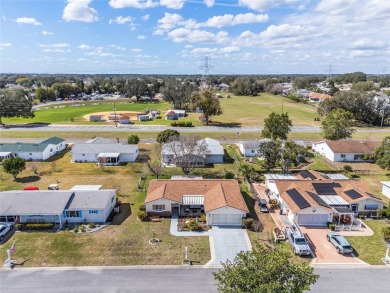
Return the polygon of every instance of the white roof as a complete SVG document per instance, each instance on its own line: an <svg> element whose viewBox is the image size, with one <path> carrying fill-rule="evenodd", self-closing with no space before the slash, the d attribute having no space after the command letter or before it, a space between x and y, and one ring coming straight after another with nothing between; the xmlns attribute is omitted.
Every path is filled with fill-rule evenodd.
<svg viewBox="0 0 390 293"><path fill-rule="evenodd" d="M337 196L320 196L321 199L325 201L328 205L332 206L333 205L348 205L349 207L349 203L342 198L343 197Z"/></svg>
<svg viewBox="0 0 390 293"><path fill-rule="evenodd" d="M77 185L73 186L70 190L100 190L102 186L103 185Z"/></svg>
<svg viewBox="0 0 390 293"><path fill-rule="evenodd" d="M0 157L4 157L12 153L10 152L0 152Z"/></svg>
<svg viewBox="0 0 390 293"><path fill-rule="evenodd" d="M204 196L202 195L183 195L182 200L182 204L185 205L203 205L204 203Z"/></svg>
<svg viewBox="0 0 390 293"><path fill-rule="evenodd" d="M264 174L266 180L276 180L274 179L281 180L297 180L297 179L294 175L288 174Z"/></svg>
<svg viewBox="0 0 390 293"><path fill-rule="evenodd" d="M390 187L390 181L381 181L382 184L388 187Z"/></svg>
<svg viewBox="0 0 390 293"><path fill-rule="evenodd" d="M349 180L351 179L346 176L342 174L325 174L329 179L334 180Z"/></svg>
<svg viewBox="0 0 390 293"><path fill-rule="evenodd" d="M114 157L119 157L120 153L99 153L97 157L99 158Z"/></svg>
<svg viewBox="0 0 390 293"><path fill-rule="evenodd" d="M172 111L176 113L184 113L182 114L186 113L186 110L181 110L172 109L165 111L168 112Z"/></svg>

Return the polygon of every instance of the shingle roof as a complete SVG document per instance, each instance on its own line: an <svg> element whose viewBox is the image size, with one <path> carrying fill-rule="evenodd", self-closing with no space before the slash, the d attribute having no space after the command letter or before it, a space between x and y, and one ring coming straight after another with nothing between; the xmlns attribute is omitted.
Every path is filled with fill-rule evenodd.
<svg viewBox="0 0 390 293"><path fill-rule="evenodd" d="M379 146L382 143L378 141L368 141L346 140L333 141L329 140L324 140L324 141L334 153L352 153L371 154L375 153L375 148Z"/></svg>
<svg viewBox="0 0 390 293"><path fill-rule="evenodd" d="M210 211L227 206L247 212L249 211L241 194L239 186L236 180L213 180L201 179L199 180L152 180L150 181L146 198L145 203L151 202L155 200L164 198L175 202L182 203L182 199L183 195L204 195L204 203L205 211Z"/></svg>
<svg viewBox="0 0 390 293"><path fill-rule="evenodd" d="M85 143L92 144L111 144L114 142L112 141L101 137L97 137L86 141Z"/></svg>
<svg viewBox="0 0 390 293"><path fill-rule="evenodd" d="M107 190L75 190L75 196L67 208L70 209L104 209L107 205L111 198L116 195L116 189L111 189Z"/></svg>
<svg viewBox="0 0 390 293"><path fill-rule="evenodd" d="M197 141L197 145L201 145L203 142L206 147L206 154L209 155L224 155L224 151L222 146L219 141L210 138L206 138L201 140ZM169 145L172 142L163 144L161 152L165 155L173 155L174 153L172 149ZM175 142L176 145L180 143L181 142Z"/></svg>
<svg viewBox="0 0 390 293"><path fill-rule="evenodd" d="M48 139L47 139L37 144L27 143L20 143L20 142L9 144L0 144L0 151L3 152L41 152L45 150L49 144L53 144L56 145L64 141L65 140L57 137L53 137Z"/></svg>
<svg viewBox="0 0 390 293"><path fill-rule="evenodd" d="M256 140L242 141L240 142L244 148L245 149L258 149L261 143L263 143L271 141L271 139L265 138L266 139Z"/></svg>
<svg viewBox="0 0 390 293"><path fill-rule="evenodd" d="M138 149L138 145L134 144L130 144L110 143L106 143L102 142L104 143L79 143L74 145L71 151L71 153L109 153L113 152L120 153L135 153Z"/></svg>

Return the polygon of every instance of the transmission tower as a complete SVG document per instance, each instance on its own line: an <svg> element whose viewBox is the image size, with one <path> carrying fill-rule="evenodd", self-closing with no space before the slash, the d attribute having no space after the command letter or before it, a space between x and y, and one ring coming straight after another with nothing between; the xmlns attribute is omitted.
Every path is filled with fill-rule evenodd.
<svg viewBox="0 0 390 293"><path fill-rule="evenodd" d="M201 78L201 87L207 88L208 87L207 82L207 78L211 69L215 68L213 67L215 66L211 65L211 58L206 56L203 58L202 59L202 63L199 67L199 69L204 70L204 71Z"/></svg>
<svg viewBox="0 0 390 293"><path fill-rule="evenodd" d="M326 70L327 74L327 79L330 80L332 76L332 75L335 71L334 67L333 65L329 65L329 67L327 71Z"/></svg>

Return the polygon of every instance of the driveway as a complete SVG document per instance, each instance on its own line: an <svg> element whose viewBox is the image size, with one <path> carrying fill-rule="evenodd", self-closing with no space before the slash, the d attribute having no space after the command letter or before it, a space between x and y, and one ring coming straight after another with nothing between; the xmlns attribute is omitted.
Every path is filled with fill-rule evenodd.
<svg viewBox="0 0 390 293"><path fill-rule="evenodd" d="M217 226L213 226L212 230L212 235L209 236L211 255L211 260L205 266L220 266L222 262L226 262L226 260L233 261L237 254L242 251L246 251L251 249L251 246L247 231L238 227Z"/></svg>
<svg viewBox="0 0 390 293"><path fill-rule="evenodd" d="M312 264L366 264L366 263L357 258L350 254L338 254L335 248L332 243L328 242L326 236L329 230L325 228L310 228L301 226L300 228L307 237L309 241L309 244L314 254L314 258Z"/></svg>

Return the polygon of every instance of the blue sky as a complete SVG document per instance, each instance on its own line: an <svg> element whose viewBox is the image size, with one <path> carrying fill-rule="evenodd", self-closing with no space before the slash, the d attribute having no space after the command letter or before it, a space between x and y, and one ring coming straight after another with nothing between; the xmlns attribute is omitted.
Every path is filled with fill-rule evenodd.
<svg viewBox="0 0 390 293"><path fill-rule="evenodd" d="M331 64L337 73L360 71L377 74L390 71L390 0L180 0L0 0L0 73L68 73L191 74L201 74L200 66L202 58L209 56L213 67L210 74L244 74L325 73Z"/></svg>

